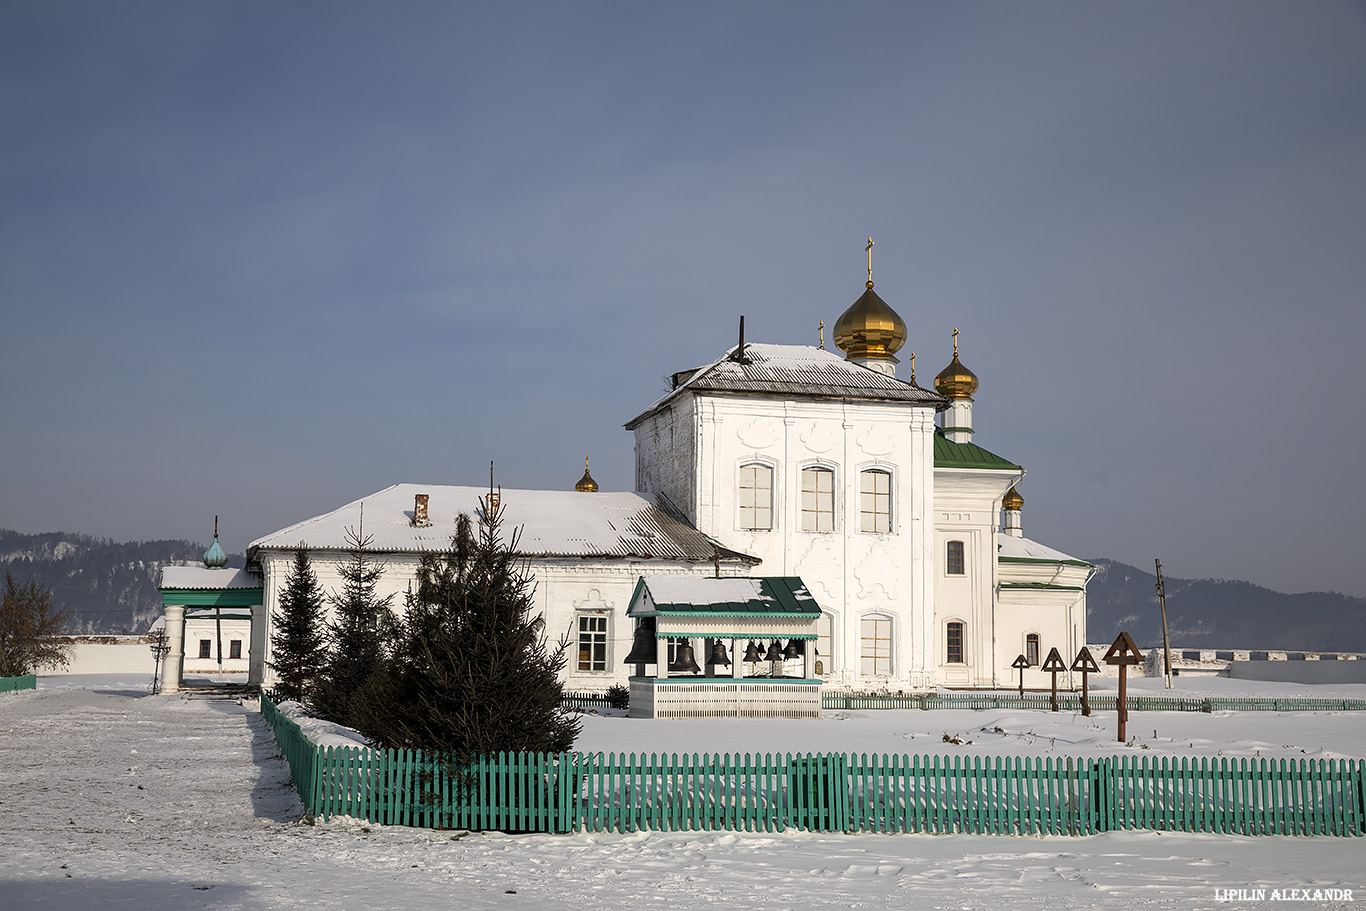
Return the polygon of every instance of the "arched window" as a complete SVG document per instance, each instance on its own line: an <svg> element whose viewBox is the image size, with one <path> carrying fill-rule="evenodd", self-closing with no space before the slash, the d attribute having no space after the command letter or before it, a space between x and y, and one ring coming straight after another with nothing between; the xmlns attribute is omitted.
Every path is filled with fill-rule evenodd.
<svg viewBox="0 0 1366 911"><path fill-rule="evenodd" d="M860 529L864 532L888 534L891 530L891 475L887 471L871 469L860 472Z"/></svg>
<svg viewBox="0 0 1366 911"><path fill-rule="evenodd" d="M957 621L951 621L946 626L946 664L959 664L964 663L964 623Z"/></svg>
<svg viewBox="0 0 1366 911"><path fill-rule="evenodd" d="M960 575L965 574L964 543L958 539L947 543L946 556L946 573L952 575Z"/></svg>
<svg viewBox="0 0 1366 911"><path fill-rule="evenodd" d="M756 463L741 465L738 493L740 528L744 530L771 530L773 526L772 513L773 469L767 465Z"/></svg>
<svg viewBox="0 0 1366 911"><path fill-rule="evenodd" d="M860 623L860 671L863 676L888 676L891 672L891 644L892 622L890 618L878 616L864 617Z"/></svg>
<svg viewBox="0 0 1366 911"><path fill-rule="evenodd" d="M821 532L834 531L834 472L825 468L813 467L802 469L802 491L801 495L802 531Z"/></svg>
<svg viewBox="0 0 1366 911"><path fill-rule="evenodd" d="M1026 635L1025 650L1025 656L1030 666L1038 666L1040 662L1039 656L1040 648L1040 636L1036 633L1031 633Z"/></svg>

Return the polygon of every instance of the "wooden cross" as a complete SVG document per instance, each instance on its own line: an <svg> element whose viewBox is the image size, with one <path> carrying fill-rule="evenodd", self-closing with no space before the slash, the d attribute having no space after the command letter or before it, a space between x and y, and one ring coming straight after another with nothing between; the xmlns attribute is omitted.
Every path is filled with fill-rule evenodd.
<svg viewBox="0 0 1366 911"><path fill-rule="evenodd" d="M1057 699L1057 673L1068 670L1055 646L1050 650L1040 670L1051 672L1051 696L1050 701L1051 711L1058 712Z"/></svg>
<svg viewBox="0 0 1366 911"><path fill-rule="evenodd" d="M1030 666L1028 659L1024 654L1020 654L1010 666L1019 670L1020 677L1019 688L1019 694L1022 699L1023 696L1023 680L1024 670Z"/></svg>
<svg viewBox="0 0 1366 911"><path fill-rule="evenodd" d="M1088 688L1088 674L1100 670L1089 650L1084 646L1079 652L1071 667L1072 671L1081 673L1083 685L1081 699L1082 712L1083 716L1090 716L1090 712Z"/></svg>
<svg viewBox="0 0 1366 911"><path fill-rule="evenodd" d="M1121 743L1126 741L1127 706L1126 701L1126 672L1128 666L1142 663L1143 657L1127 632L1121 631L1110 647L1103 659L1105 663L1119 667L1119 684L1117 704L1118 726L1118 739Z"/></svg>

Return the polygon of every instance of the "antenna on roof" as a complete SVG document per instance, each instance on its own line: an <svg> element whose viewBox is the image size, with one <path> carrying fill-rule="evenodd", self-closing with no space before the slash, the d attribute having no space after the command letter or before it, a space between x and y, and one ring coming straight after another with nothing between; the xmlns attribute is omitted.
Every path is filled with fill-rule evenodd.
<svg viewBox="0 0 1366 911"><path fill-rule="evenodd" d="M742 314L739 319L739 338L737 346L730 359L738 363L744 364L751 363L744 353L745 346L744 335L744 322L745 318Z"/></svg>

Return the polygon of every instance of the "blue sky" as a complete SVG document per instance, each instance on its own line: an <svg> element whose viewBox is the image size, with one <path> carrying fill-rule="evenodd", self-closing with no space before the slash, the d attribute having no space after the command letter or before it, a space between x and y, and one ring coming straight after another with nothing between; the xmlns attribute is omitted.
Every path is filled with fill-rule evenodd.
<svg viewBox="0 0 1366 911"><path fill-rule="evenodd" d="M863 290L866 236L874 236L877 290L906 320L922 383L948 362L957 325L963 361L979 375L975 441L1025 466L1025 534L1071 553L1147 565L1157 556L1171 575L1246 579L1281 590L1333 589L1366 596L1360 563L1366 376L1366 4L1346 2L581 3L0 3L0 527L80 531L119 539L208 538L217 513L229 548L393 483L481 483L493 458L504 487L572 487L586 451L604 489L633 487L632 437L620 426L661 394L666 374L714 359L732 343L741 313L752 341L811 344Z"/></svg>

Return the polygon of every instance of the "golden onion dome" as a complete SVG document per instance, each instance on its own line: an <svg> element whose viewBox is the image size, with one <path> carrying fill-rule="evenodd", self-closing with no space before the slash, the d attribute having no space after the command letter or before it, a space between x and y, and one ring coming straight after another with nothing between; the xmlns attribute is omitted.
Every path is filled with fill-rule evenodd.
<svg viewBox="0 0 1366 911"><path fill-rule="evenodd" d="M1002 502L1003 508L1007 510L1021 510L1024 502L1022 497L1018 492L1013 484L1004 496Z"/></svg>
<svg viewBox="0 0 1366 911"><path fill-rule="evenodd" d="M954 339L954 350L952 362L935 377L935 390L952 399L964 399L972 402L972 395L978 388L978 377L961 363L958 356L958 330L955 326L953 335Z"/></svg>
<svg viewBox="0 0 1366 911"><path fill-rule="evenodd" d="M586 455L585 460L585 470L583 476L576 484L574 489L578 492L599 492L599 486L596 481L592 478L588 468L588 459Z"/></svg>
<svg viewBox="0 0 1366 911"><path fill-rule="evenodd" d="M895 360L893 356L905 343L907 335L906 327L902 318L873 291L874 284L871 280L866 283L866 290L838 319L833 329L834 341L847 358L875 358Z"/></svg>

